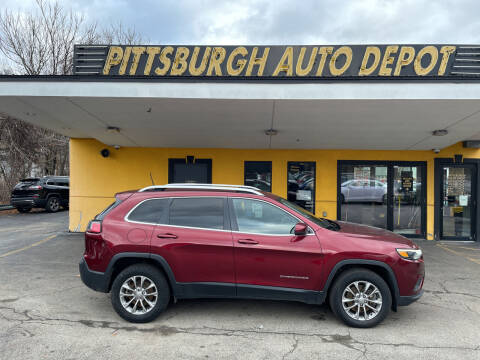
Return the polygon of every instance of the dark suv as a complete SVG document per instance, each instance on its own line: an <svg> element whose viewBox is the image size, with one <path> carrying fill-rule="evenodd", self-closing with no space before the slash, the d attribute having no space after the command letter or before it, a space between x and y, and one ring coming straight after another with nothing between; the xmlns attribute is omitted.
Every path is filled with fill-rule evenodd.
<svg viewBox="0 0 480 360"><path fill-rule="evenodd" d="M22 213L30 211L33 208L44 208L50 212L55 212L59 211L61 207L68 208L69 204L69 178L65 176L47 176L40 178L30 178L22 179L15 187L11 195L11 205L15 207L18 211Z"/></svg>
<svg viewBox="0 0 480 360"><path fill-rule="evenodd" d="M113 307L121 317L132 322L149 322L165 310L171 299L200 298L240 298L289 300L318 304L328 301L333 312L348 325L358 327L371 327L382 321L390 310L417 300L423 294L424 266L422 251L411 240L388 231L371 227L317 218L307 211L278 196L248 186L189 184L172 184L116 194L116 201L89 223L85 236L85 253L79 266L82 281L95 291L110 292Z"/></svg>

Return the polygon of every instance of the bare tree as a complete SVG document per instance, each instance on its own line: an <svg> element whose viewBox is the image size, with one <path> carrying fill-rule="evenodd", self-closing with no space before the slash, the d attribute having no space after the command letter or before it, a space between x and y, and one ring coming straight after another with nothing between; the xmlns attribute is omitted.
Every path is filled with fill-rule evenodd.
<svg viewBox="0 0 480 360"><path fill-rule="evenodd" d="M74 44L116 43L131 44L142 42L142 38L134 29L125 27L122 23L112 24L100 29L96 23L87 23L84 15L65 8L58 1L36 0L36 9L26 13L15 12L7 9L0 12L0 52L4 57L0 62L0 74L43 75L72 75ZM68 138L48 130L37 127L7 116L0 116L0 191L2 186L10 189L19 178L31 175L63 175L68 173ZM5 195L0 192L0 202L7 200Z"/></svg>
<svg viewBox="0 0 480 360"><path fill-rule="evenodd" d="M128 28L124 26L121 22L113 23L108 25L100 31L100 36L94 41L98 43L109 44L118 44L129 45L145 43L147 41L133 28Z"/></svg>

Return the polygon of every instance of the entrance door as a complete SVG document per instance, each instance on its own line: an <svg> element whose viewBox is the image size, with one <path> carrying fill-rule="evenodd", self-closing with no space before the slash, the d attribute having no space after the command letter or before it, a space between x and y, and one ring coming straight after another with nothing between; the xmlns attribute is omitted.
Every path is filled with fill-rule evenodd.
<svg viewBox="0 0 480 360"><path fill-rule="evenodd" d="M450 165L442 165L442 173L440 187L441 194L440 203L440 239L453 240L474 241L474 232L476 207L475 184L476 184L475 167L473 164L466 164Z"/></svg>
<svg viewBox="0 0 480 360"><path fill-rule="evenodd" d="M188 157L181 159L169 159L169 183L211 183L212 165L212 159L193 159L193 157Z"/></svg>
<svg viewBox="0 0 480 360"><path fill-rule="evenodd" d="M425 163L421 162L339 161L338 218L345 221L363 224L382 228L413 237L425 236L425 214L426 210L425 203Z"/></svg>
<svg viewBox="0 0 480 360"><path fill-rule="evenodd" d="M424 208L424 176L422 167L418 166L413 166L393 165L393 231L399 233L406 235L422 235L422 220Z"/></svg>

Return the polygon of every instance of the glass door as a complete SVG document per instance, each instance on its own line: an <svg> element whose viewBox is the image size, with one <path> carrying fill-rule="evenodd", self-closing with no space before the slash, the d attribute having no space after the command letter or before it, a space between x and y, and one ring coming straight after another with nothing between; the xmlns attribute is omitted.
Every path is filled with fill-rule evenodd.
<svg viewBox="0 0 480 360"><path fill-rule="evenodd" d="M440 209L441 214L440 233L441 239L462 240L473 240L475 212L475 197L473 192L474 188L471 184L475 184L474 173L474 165L461 164L463 165L444 165L442 169Z"/></svg>
<svg viewBox="0 0 480 360"><path fill-rule="evenodd" d="M426 197L425 190L426 164L422 162L364 161L339 161L338 190L338 218L345 221L368 225L393 231L409 237L425 237Z"/></svg>
<svg viewBox="0 0 480 360"><path fill-rule="evenodd" d="M393 165L393 231L399 233L406 235L422 235L422 222L423 200L424 200L423 191L424 182L422 180L423 175L422 167L418 166L401 166Z"/></svg>

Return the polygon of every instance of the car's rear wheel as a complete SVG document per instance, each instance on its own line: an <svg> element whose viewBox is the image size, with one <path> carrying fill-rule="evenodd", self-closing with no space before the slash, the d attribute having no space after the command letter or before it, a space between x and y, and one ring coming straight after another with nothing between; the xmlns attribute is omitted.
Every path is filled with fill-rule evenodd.
<svg viewBox="0 0 480 360"><path fill-rule="evenodd" d="M47 200L46 209L47 211L52 213L57 212L60 210L60 199L56 196L52 196Z"/></svg>
<svg viewBox="0 0 480 360"><path fill-rule="evenodd" d="M18 212L22 213L26 213L30 211L31 211L32 208L26 207L22 207L24 208L16 208Z"/></svg>
<svg viewBox="0 0 480 360"><path fill-rule="evenodd" d="M116 312L124 319L131 322L140 323L150 322L159 316L166 308L170 299L170 290L167 281L162 273L156 268L150 265L142 264L137 265L133 265L121 271L115 279L112 286L111 297L112 304Z"/></svg>
<svg viewBox="0 0 480 360"><path fill-rule="evenodd" d="M333 285L330 291L330 306L335 315L348 325L353 327L366 328L372 327L383 321L390 311L392 300L391 293L388 285L383 278L374 272L367 269L356 268L346 271L339 276Z"/></svg>

